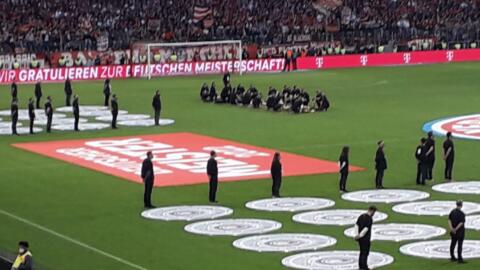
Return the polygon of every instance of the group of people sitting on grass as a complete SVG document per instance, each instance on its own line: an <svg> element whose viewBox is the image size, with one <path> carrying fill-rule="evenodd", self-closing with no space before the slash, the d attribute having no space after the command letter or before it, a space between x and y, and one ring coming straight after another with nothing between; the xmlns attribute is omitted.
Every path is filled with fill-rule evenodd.
<svg viewBox="0 0 480 270"><path fill-rule="evenodd" d="M268 110L276 111L286 111L298 113L326 111L330 108L330 103L326 95L318 89L314 99L311 99L309 93L303 89L299 88L295 85L292 87L284 86L282 92L270 86L265 100L261 93L256 87L252 85L247 89L239 83L236 88L231 86L230 82L226 82L219 95L217 92L215 82L211 82L210 88L205 82L201 87L200 94L202 101L223 104L222 103L255 108L256 109L264 107Z"/></svg>

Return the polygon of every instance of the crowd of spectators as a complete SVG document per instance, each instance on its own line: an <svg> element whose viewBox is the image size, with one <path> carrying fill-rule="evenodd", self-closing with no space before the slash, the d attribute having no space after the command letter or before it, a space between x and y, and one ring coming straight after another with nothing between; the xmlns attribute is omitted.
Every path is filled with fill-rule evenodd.
<svg viewBox="0 0 480 270"><path fill-rule="evenodd" d="M262 45L281 44L308 41L338 40L345 46L363 46L395 43L418 38L431 37L448 42L474 42L480 38L480 1L476 0L286 0L280 1L258 0L61 0L1 0L0 5L0 53L29 52L43 52L100 49L126 49L135 41L151 41L172 42L233 39L240 39L247 43L256 43ZM212 25L206 28L200 22L194 23L194 6L200 3L212 8Z"/></svg>

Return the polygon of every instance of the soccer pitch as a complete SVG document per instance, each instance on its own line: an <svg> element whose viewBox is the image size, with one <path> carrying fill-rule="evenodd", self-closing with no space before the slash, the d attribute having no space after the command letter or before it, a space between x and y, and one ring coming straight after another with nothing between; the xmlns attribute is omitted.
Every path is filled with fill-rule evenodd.
<svg viewBox="0 0 480 270"><path fill-rule="evenodd" d="M422 190L431 193L429 200L457 200L480 202L478 195L460 195L439 193L431 190L431 182L424 187L415 186L416 166L414 151L423 134L422 125L429 121L452 116L479 113L480 95L480 63L462 63L424 66L352 69L232 76L232 84L254 85L265 95L269 85L282 89L284 84L306 88L312 97L316 88L326 92L332 105L328 112L300 114L276 113L228 105L219 105L200 102L199 91L202 83L214 81L221 86L221 76L182 77L147 80L113 80L112 87L119 99L119 107L133 113L152 114L151 99L156 88L161 90L163 103L162 118L175 119L174 126L121 128L117 130L42 133L32 136L0 136L0 249L15 252L18 240L29 240L36 264L46 269L149 269L208 270L285 269L280 260L289 255L278 253L259 253L233 248L232 243L237 237L210 237L191 234L184 231L185 222L161 222L141 218L143 185L12 147L13 143L189 132L336 162L343 145L350 145L350 164L367 170L350 173L347 185L349 191L374 188L374 157L377 141L384 140L389 167L385 175L384 187ZM244 206L247 201L271 197L271 180L224 182L220 179L218 198L221 205L234 209L233 218L262 218L280 221L284 227L276 232L316 233L337 238L337 244L324 250L358 250L357 243L343 234L346 227L309 225L292 222L292 213L261 212L248 209ZM338 173L284 177L281 192L283 196L310 196L330 199L336 202L335 208L366 209L370 204L349 202L341 199L338 190ZM374 241L371 249L394 256L395 263L381 268L387 270L412 269L479 269L480 261L471 259L468 264L460 266L445 260L421 259L400 254L399 247L405 243ZM208 184L155 188L152 202L157 206L192 204L208 204ZM456 139L456 154L454 178L458 180L480 180L478 160L480 145L478 141ZM447 228L447 217L412 216L394 213L390 204L376 204L379 210L390 215L384 223L410 222L435 225ZM102 81L94 82L73 82L74 92L79 93L81 105L102 105ZM43 84L44 97L52 95L54 107L64 106L63 84ZM443 138L437 137L437 159L434 176L437 184L443 180L443 162L440 155ZM34 85L19 85L20 108L25 108L29 97L33 96ZM9 109L10 86L0 86L0 109ZM480 240L480 232L467 230L467 239ZM49 230L38 229L33 223ZM447 234L437 239L449 239ZM296 165L283 163L284 167Z"/></svg>

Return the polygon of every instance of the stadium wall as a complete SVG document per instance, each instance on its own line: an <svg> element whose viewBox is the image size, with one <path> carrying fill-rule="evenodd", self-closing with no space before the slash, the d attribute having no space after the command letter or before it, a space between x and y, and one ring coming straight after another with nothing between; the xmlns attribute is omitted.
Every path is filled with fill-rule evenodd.
<svg viewBox="0 0 480 270"><path fill-rule="evenodd" d="M240 62L236 60L185 62L177 62L153 64L148 67L144 64L96 66L57 68L21 69L11 70L0 70L0 84L8 84L14 81L21 83L33 83L37 81L48 82L61 82L68 78L78 81L85 80L102 80L108 78L114 79L137 78L147 77L147 68L151 69L152 77L189 75L221 74L228 71L237 73L240 69L245 73L278 72L283 71L284 63L284 58L272 58L270 59L253 59ZM466 49L462 50L444 50L374 54L341 55L297 58L297 70L311 70L341 68L353 68L387 66L413 65L443 63L473 61L480 61L480 49Z"/></svg>

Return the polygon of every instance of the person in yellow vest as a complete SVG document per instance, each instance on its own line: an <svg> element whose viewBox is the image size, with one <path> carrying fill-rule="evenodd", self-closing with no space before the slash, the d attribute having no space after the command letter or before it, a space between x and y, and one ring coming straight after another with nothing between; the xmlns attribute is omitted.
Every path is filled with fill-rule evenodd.
<svg viewBox="0 0 480 270"><path fill-rule="evenodd" d="M12 266L11 270L32 270L33 268L33 261L31 252L29 250L29 246L28 242L24 241L20 241L19 244L19 253L16 258Z"/></svg>

